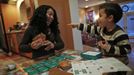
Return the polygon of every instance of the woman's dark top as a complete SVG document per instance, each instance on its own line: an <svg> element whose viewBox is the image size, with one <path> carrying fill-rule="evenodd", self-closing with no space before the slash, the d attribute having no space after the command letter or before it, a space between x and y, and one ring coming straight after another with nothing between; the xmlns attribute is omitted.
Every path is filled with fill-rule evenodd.
<svg viewBox="0 0 134 75"><path fill-rule="evenodd" d="M60 36L60 32L58 30L56 34L53 33L55 32L52 32L48 34L48 31L47 33L41 32L40 32L38 28L36 27L29 26L26 30L22 40L20 44L20 48L19 46L21 52L33 52L33 58L39 57L42 56L47 55L51 53L54 53L54 50L58 50L64 48L64 44ZM41 47L37 49L32 49L30 44L31 44L33 38L39 34L41 33L43 33L46 35L46 40L48 40L54 43L54 48L48 51L44 50L45 47Z"/></svg>

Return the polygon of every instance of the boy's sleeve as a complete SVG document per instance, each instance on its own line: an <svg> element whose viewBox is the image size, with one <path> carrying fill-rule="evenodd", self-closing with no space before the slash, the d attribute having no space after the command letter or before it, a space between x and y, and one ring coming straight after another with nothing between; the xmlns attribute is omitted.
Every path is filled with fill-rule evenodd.
<svg viewBox="0 0 134 75"><path fill-rule="evenodd" d="M129 44L129 39L127 34L124 34L119 36L115 39L114 43L115 41L115 44L111 45L111 47L108 53L108 54L121 55L121 56L124 55L128 55L126 54L130 53L131 49L130 42Z"/></svg>

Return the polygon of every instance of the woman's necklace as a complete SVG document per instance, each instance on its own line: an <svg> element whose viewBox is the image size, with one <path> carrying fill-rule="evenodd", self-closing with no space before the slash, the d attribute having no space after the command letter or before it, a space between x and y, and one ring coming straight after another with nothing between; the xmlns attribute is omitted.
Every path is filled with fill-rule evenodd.
<svg viewBox="0 0 134 75"><path fill-rule="evenodd" d="M51 29L49 27L48 29L48 35L52 34L51 33Z"/></svg>

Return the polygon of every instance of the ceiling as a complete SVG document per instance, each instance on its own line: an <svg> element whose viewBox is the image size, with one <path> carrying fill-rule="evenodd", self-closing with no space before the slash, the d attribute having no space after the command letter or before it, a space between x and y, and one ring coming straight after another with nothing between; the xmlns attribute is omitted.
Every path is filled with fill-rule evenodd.
<svg viewBox="0 0 134 75"><path fill-rule="evenodd" d="M105 0L87 0L89 1L82 0L78 0L78 4L79 8L85 8L85 6L88 6L89 7L97 5L105 2Z"/></svg>
<svg viewBox="0 0 134 75"><path fill-rule="evenodd" d="M78 4L79 8L85 8L85 6L88 6L89 7L97 5L102 3L109 2L115 2L119 3L131 1L134 1L134 0L86 0L88 1L84 0L78 0ZM12 0L0 0L0 3L3 3L8 4L6 3L11 4L15 4L17 0L16 1Z"/></svg>
<svg viewBox="0 0 134 75"><path fill-rule="evenodd" d="M88 8L84 6L86 6L90 7L93 6L107 2L113 2L120 3L127 2L134 1L134 0L86 0L88 1L84 0L78 0L78 4L79 8Z"/></svg>
<svg viewBox="0 0 134 75"><path fill-rule="evenodd" d="M0 3L9 4L16 4L17 0L0 0Z"/></svg>
<svg viewBox="0 0 134 75"><path fill-rule="evenodd" d="M8 3L9 0L0 0L0 3Z"/></svg>

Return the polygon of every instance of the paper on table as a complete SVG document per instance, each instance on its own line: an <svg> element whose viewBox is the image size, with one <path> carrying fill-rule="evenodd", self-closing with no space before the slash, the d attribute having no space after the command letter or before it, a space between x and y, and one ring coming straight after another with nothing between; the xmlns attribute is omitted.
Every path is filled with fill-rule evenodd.
<svg viewBox="0 0 134 75"><path fill-rule="evenodd" d="M89 62L85 62L81 61L82 62L72 62L71 65L72 63L73 73L75 75L102 75L101 71L100 71L96 69L98 66L99 65L93 66L95 65L86 64ZM90 66L89 67L89 65L90 65Z"/></svg>
<svg viewBox="0 0 134 75"><path fill-rule="evenodd" d="M73 69L71 68L66 72L71 73L73 74Z"/></svg>
<svg viewBox="0 0 134 75"><path fill-rule="evenodd" d="M72 63L73 73L75 75L88 75L86 68L81 62L72 62L71 65ZM84 72L81 70L86 70Z"/></svg>
<svg viewBox="0 0 134 75"><path fill-rule="evenodd" d="M49 75L49 71L45 71L47 72L41 73L41 75Z"/></svg>
<svg viewBox="0 0 134 75"><path fill-rule="evenodd" d="M102 73L111 72L116 72L117 70L118 69L114 68L114 66L110 64L105 63L101 64L97 63L96 61L90 60L88 61L84 61L84 62L90 71L95 70L93 71L100 73L98 74Z"/></svg>
<svg viewBox="0 0 134 75"><path fill-rule="evenodd" d="M81 61L84 63L89 74L87 75L102 75L102 72L98 64L96 64L94 60L91 60L87 61Z"/></svg>
<svg viewBox="0 0 134 75"><path fill-rule="evenodd" d="M104 69L103 72L110 72L123 71L131 71L131 70L128 66L124 64L120 61L118 59L114 58L110 57L112 58L108 58L100 59L96 60L96 63L104 67L102 68Z"/></svg>
<svg viewBox="0 0 134 75"><path fill-rule="evenodd" d="M113 64L113 66L117 67L118 71L132 71L129 67L123 64L119 63L117 64Z"/></svg>
<svg viewBox="0 0 134 75"><path fill-rule="evenodd" d="M99 69L101 69L102 73L115 72L119 71L118 70L117 67L116 67L111 64L103 63L104 64L99 64Z"/></svg>
<svg viewBox="0 0 134 75"><path fill-rule="evenodd" d="M74 75L103 75L101 74L111 72L124 71L131 71L131 69L120 61L118 59L114 58L106 58L102 59L94 60L83 61L71 62L72 66L73 72ZM88 73L82 73L82 70L84 70Z"/></svg>
<svg viewBox="0 0 134 75"><path fill-rule="evenodd" d="M102 63L100 64L107 63L111 64L119 62L121 62L117 59L112 57L108 58L102 58L95 61L98 63Z"/></svg>
<svg viewBox="0 0 134 75"><path fill-rule="evenodd" d="M100 69L97 68L100 68L96 65L97 66L90 65L88 69L89 74L87 75L102 75L102 73Z"/></svg>

